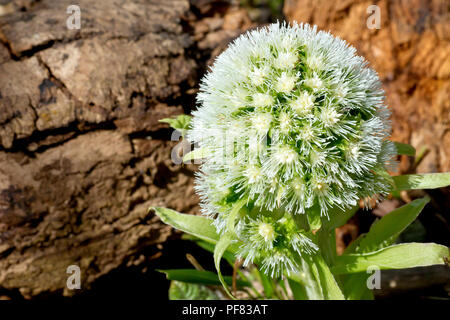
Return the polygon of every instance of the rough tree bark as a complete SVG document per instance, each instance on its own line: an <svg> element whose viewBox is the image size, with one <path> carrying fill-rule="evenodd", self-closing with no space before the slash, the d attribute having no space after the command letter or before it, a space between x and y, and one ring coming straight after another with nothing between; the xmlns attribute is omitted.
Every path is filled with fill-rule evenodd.
<svg viewBox="0 0 450 320"><path fill-rule="evenodd" d="M62 292L68 296L73 292L66 290L67 266L76 264L81 268L83 288L87 288L98 278L116 268L134 261L141 249L165 241L172 231L146 212L149 206L165 206L184 212L196 212L197 201L192 184L193 166L176 166L170 160L170 150L177 142L170 142L170 130L157 120L188 111L194 103L195 89L208 61L245 28L249 26L249 21L243 12L231 6L231 1L197 0L140 0L76 1L81 9L81 30L68 30L66 8L73 2L64 0L2 0L0 4L0 289L20 292L26 299L45 293Z"/></svg>

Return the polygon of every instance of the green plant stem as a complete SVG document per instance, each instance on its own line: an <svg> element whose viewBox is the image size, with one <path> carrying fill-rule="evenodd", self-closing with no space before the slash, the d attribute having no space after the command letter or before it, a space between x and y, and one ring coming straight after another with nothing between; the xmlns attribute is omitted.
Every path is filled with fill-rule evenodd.
<svg viewBox="0 0 450 320"><path fill-rule="evenodd" d="M305 287L306 294L309 300L324 300L323 292L317 279L318 279L317 270L314 270L313 265L304 260L301 256L296 253L293 253L300 269L298 273L292 274L288 277L293 280Z"/></svg>
<svg viewBox="0 0 450 320"><path fill-rule="evenodd" d="M288 300L288 293L283 279L279 279L277 282L279 286L280 286L282 290L281 289L281 294L282 294L284 299Z"/></svg>
<svg viewBox="0 0 450 320"><path fill-rule="evenodd" d="M285 300L283 299L283 295L280 291L280 289L277 283L275 283L274 288L274 293L276 297L280 300Z"/></svg>
<svg viewBox="0 0 450 320"><path fill-rule="evenodd" d="M330 230L326 228L322 227L317 233L319 247L326 264L327 264L335 279L338 284L342 287L342 280L340 276L333 273L331 268L335 265L337 256L336 243L336 234L334 228Z"/></svg>
<svg viewBox="0 0 450 320"><path fill-rule="evenodd" d="M335 264L337 254L336 251L336 244L335 229L329 230L322 227L317 233L318 244L321 252L324 258L326 263L331 267Z"/></svg>

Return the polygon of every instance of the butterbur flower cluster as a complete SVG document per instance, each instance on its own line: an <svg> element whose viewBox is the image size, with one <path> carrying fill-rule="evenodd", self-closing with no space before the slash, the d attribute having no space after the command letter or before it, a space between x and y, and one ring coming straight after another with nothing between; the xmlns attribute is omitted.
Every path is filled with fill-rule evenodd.
<svg viewBox="0 0 450 320"><path fill-rule="evenodd" d="M261 270L272 276L282 276L285 270L288 273L299 269L295 255L310 254L318 250L317 246L306 235L299 231L291 215L284 215L282 211L272 213L256 210L253 215L246 216L237 226L237 235L243 244L240 249L239 254L244 260L244 265L257 261L261 263Z"/></svg>
<svg viewBox="0 0 450 320"><path fill-rule="evenodd" d="M313 252L316 248L306 235L294 225L293 215L304 214L314 206L322 217L328 217L331 208L347 209L357 204L359 199L390 192L390 182L383 173L391 164L396 152L394 144L387 140L390 134L389 112L384 103L384 96L378 76L354 50L343 41L306 24L278 24L246 33L237 39L218 57L210 71L203 79L198 96L199 108L193 114L192 127L188 134L189 139L203 149L206 155L197 178L197 190L201 196L203 213L214 217L219 232L233 231L243 244L240 253L247 263L259 261L272 275L297 268L290 256L293 252L300 254ZM236 228L230 231L227 222L234 206L244 198L244 203L236 219Z"/></svg>

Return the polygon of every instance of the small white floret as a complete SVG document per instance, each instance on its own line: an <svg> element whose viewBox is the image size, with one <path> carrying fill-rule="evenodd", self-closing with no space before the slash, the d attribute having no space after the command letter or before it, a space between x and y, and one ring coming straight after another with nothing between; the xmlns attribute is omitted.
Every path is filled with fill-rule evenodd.
<svg viewBox="0 0 450 320"><path fill-rule="evenodd" d="M265 222L261 223L260 223L258 228L258 232L261 237L263 237L266 242L273 242L275 238L275 231L272 225L268 223L263 223Z"/></svg>
<svg viewBox="0 0 450 320"><path fill-rule="evenodd" d="M279 69L290 69L294 68L296 63L298 59L297 55L293 52L280 52L277 58L276 58L274 62L274 66Z"/></svg>
<svg viewBox="0 0 450 320"><path fill-rule="evenodd" d="M266 107L272 105L274 102L273 97L270 95L266 93L256 93L252 95L253 101L253 105L257 107Z"/></svg>
<svg viewBox="0 0 450 320"><path fill-rule="evenodd" d="M324 85L322 80L315 74L314 76L305 80L304 84L315 91L318 91L324 88Z"/></svg>
<svg viewBox="0 0 450 320"><path fill-rule="evenodd" d="M272 116L268 113L262 113L255 115L252 119L252 123L253 127L259 134L263 134L267 133L270 128L270 127L272 120Z"/></svg>
<svg viewBox="0 0 450 320"><path fill-rule="evenodd" d="M296 84L297 77L289 75L285 72L283 72L276 82L275 89L277 92L284 93L289 93L292 91Z"/></svg>
<svg viewBox="0 0 450 320"><path fill-rule="evenodd" d="M294 109L297 113L301 115L305 115L309 113L313 109L314 105L314 96L305 91L303 91L298 98L292 101L291 104L292 109Z"/></svg>

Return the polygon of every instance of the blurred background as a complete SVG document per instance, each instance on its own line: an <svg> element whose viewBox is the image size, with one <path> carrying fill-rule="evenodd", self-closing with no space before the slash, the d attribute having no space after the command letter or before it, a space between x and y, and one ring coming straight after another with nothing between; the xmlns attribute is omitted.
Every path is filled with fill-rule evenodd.
<svg viewBox="0 0 450 320"><path fill-rule="evenodd" d="M0 0L0 299L88 299L94 297L146 297L154 299L167 299L168 280L154 269L191 268L185 255L190 252L206 269L214 270L212 256L188 241L146 211L151 206L164 206L181 212L199 214L198 199L193 190L194 165L176 165L171 160L171 150L179 141L171 141L172 129L157 120L193 111L199 81L228 43L247 30L278 21L298 21L317 25L319 29L329 31L352 44L379 74L386 92L386 101L392 112L393 140L412 144L417 150L417 157L400 157L399 173L450 172L450 3L445 0L333 0L110 0L100 1L78 0L74 9L70 0ZM340 252L360 234L367 231L373 221L412 199L428 194L433 199L415 223L401 235L403 241L432 241L449 246L450 240L450 189L405 192L382 202L372 211L359 211L349 223L337 230L337 245ZM450 278L448 266L402 272L382 272L382 290L375 290L375 298L449 298ZM81 269L81 290L71 290L66 287L67 268L75 264Z"/></svg>

